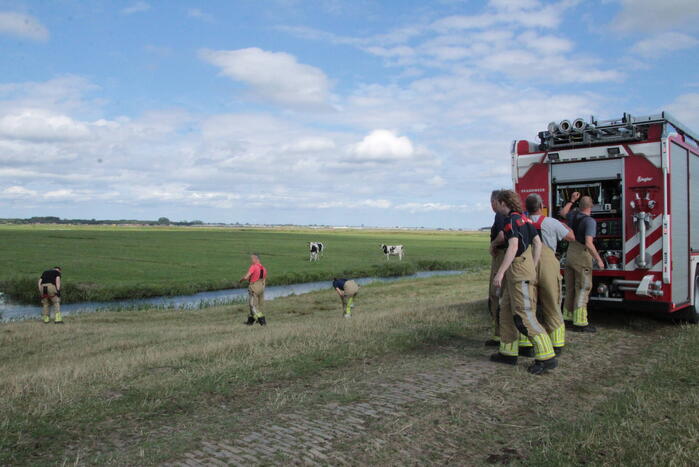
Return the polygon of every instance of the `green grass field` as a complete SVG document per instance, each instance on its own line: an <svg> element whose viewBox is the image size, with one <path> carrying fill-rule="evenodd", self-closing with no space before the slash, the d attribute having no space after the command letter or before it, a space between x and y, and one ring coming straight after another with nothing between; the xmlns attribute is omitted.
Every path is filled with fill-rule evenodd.
<svg viewBox="0 0 699 467"><path fill-rule="evenodd" d="M84 227L60 226L0 226L0 243L4 252L0 257L0 290L19 301L29 303L36 301L36 281L41 272L57 264L63 267L63 303L166 295L173 295L235 287L239 278L246 272L250 253L258 253L269 272L269 284L285 284L330 279L334 276L399 275L409 274L418 270L479 268L487 264L487 235L482 233L342 230L317 230L263 229ZM379 247L380 243L405 245L406 255L401 264L394 256L388 264ZM323 241L327 250L319 262L308 262L307 241Z"/></svg>

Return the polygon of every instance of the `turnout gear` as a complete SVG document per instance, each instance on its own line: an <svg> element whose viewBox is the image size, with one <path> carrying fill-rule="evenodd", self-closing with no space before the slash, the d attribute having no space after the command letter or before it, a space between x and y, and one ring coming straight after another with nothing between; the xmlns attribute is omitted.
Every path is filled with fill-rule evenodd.
<svg viewBox="0 0 699 467"><path fill-rule="evenodd" d="M343 310L343 315L347 318L351 316L351 309L353 306L353 300L357 293L358 293L359 287L354 280L347 280L344 284L342 289L344 293L341 297Z"/></svg>
<svg viewBox="0 0 699 467"><path fill-rule="evenodd" d="M490 360L494 362L515 365L517 364L518 357L517 356L505 355L500 352L491 355Z"/></svg>
<svg viewBox="0 0 699 467"><path fill-rule="evenodd" d="M50 308L53 307L54 315L54 321L57 323L62 323L62 315L60 311L60 296L54 284L48 283L49 284L42 283L41 287L42 289L42 297L41 297L43 321L47 324L50 320Z"/></svg>
<svg viewBox="0 0 699 467"><path fill-rule="evenodd" d="M501 339L500 354L507 356L518 356L520 332L529 338L534 348L534 355L537 360L544 361L554 358L555 354L549 337L544 328L536 319L537 298L536 294L537 274L533 259L531 244L537 233L530 220L518 213L512 211L507 219L504 231L506 240L513 238L518 238L518 247L516 256L505 273L503 280L503 291L500 303L500 335Z"/></svg>
<svg viewBox="0 0 699 467"><path fill-rule="evenodd" d="M562 278L560 272L560 263L556 257L554 250L544 243L542 249L540 260L537 266L537 299L540 306L541 322L548 334L554 348L564 347L565 343L565 325L561 311L562 299ZM532 223L543 240L542 231L544 222L547 218L541 215Z"/></svg>
<svg viewBox="0 0 699 467"><path fill-rule="evenodd" d="M588 326L587 307L590 292L592 288L592 271L593 257L584 245L576 241L569 243L566 258L565 278L566 284L566 294L565 305L568 315L572 320L574 326Z"/></svg>
<svg viewBox="0 0 699 467"><path fill-rule="evenodd" d="M565 303L567 319L572 319L574 326L588 326L587 306L592 285L592 277L593 257L585 245L586 236L594 237L596 230L596 221L588 215L578 212L570 212L567 218L575 236L576 240L569 243L566 258L565 280L566 284L566 296Z"/></svg>
<svg viewBox="0 0 699 467"><path fill-rule="evenodd" d="M518 344L518 352L519 356L528 357L534 357L534 351L532 342L528 338L525 334L520 334ZM517 317L515 315L515 324L518 328L522 327L518 323Z"/></svg>
<svg viewBox="0 0 699 467"><path fill-rule="evenodd" d="M499 345L500 340L499 323L499 317L501 289L494 287L492 283L494 277L501 265L506 251L501 248L495 249L495 255L492 257L491 264L490 280L488 305L491 317L493 333L492 339L486 342L486 345Z"/></svg>
<svg viewBox="0 0 699 467"><path fill-rule="evenodd" d="M499 303L501 294L501 290L493 286L492 281L500 266L504 257L506 246L504 243L495 248L491 261L491 270L489 287L488 306L491 317L492 328L493 330L492 338L485 342L485 346L498 346L500 342L499 331ZM490 241L493 242L504 228L506 217L499 213L496 213L494 219L490 232Z"/></svg>
<svg viewBox="0 0 699 467"><path fill-rule="evenodd" d="M573 325L570 329L574 332L580 332L580 333L584 332L591 333L595 333L597 329L593 326L588 324L588 325L583 326Z"/></svg>
<svg viewBox="0 0 699 467"><path fill-rule="evenodd" d="M260 318L264 318L263 309L264 297L265 279L263 278L250 283L248 287L249 299L250 317L253 318L253 321Z"/></svg>
<svg viewBox="0 0 699 467"><path fill-rule="evenodd" d="M248 316L247 322L243 323L249 326L253 325L255 322L255 318L252 316Z"/></svg>
<svg viewBox="0 0 699 467"><path fill-rule="evenodd" d="M532 374L539 375L543 374L549 370L555 369L557 366L557 362L556 358L552 358L547 360L537 360L528 368L528 372Z"/></svg>

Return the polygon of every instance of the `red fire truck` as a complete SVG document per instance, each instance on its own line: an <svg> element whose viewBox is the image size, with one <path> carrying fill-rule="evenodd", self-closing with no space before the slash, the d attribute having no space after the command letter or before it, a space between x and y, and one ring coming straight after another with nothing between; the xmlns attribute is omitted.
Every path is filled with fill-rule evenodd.
<svg viewBox="0 0 699 467"><path fill-rule="evenodd" d="M594 283L589 306L614 306L629 310L664 312L695 322L699 321L699 142L699 136L667 113L638 118L625 113L621 119L603 121L578 119L550 123L547 129L538 133L539 142L515 141L512 147L512 172L515 189L523 200L531 193L538 193L547 204L549 215L556 216L573 191L591 196L594 202L593 215L597 222L596 246L605 262L605 268L593 270ZM565 252L561 251L563 265L565 261Z"/></svg>

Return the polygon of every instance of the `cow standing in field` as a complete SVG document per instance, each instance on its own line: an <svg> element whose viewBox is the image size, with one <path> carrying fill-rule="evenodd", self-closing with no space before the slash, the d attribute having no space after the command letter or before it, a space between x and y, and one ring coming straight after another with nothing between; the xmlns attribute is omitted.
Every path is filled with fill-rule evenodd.
<svg viewBox="0 0 699 467"><path fill-rule="evenodd" d="M398 256L401 262L404 252L404 245L389 245L381 244L382 251L386 256L387 262L390 256Z"/></svg>
<svg viewBox="0 0 699 467"><path fill-rule="evenodd" d="M324 250L324 244L321 242L309 242L309 255L310 253L309 261L318 261Z"/></svg>

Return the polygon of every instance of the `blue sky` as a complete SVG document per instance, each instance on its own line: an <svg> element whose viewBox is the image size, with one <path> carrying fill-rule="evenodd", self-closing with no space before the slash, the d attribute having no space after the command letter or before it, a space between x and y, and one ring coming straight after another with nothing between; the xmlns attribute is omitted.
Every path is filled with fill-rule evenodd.
<svg viewBox="0 0 699 467"><path fill-rule="evenodd" d="M488 193L494 188L511 186L509 150L512 139L534 139L550 120L580 117L617 118L624 112L641 115L666 110L699 131L699 3L694 0L617 0L363 1L324 0L214 1L0 1L0 217L159 218L230 222L477 228L490 223Z"/></svg>

